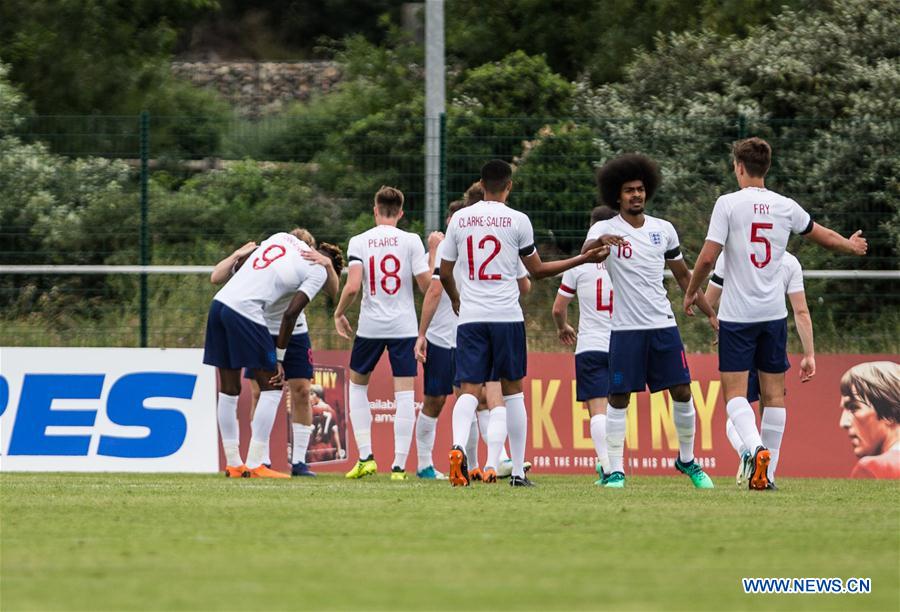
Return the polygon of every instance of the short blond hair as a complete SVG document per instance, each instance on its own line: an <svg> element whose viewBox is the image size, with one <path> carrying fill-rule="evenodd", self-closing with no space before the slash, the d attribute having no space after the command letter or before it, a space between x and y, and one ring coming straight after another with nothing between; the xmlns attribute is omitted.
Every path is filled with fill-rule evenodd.
<svg viewBox="0 0 900 612"><path fill-rule="evenodd" d="M387 217L394 217L398 216L403 207L404 199L404 195L399 189L389 186L382 186L375 195L375 203L381 215Z"/></svg>
<svg viewBox="0 0 900 612"><path fill-rule="evenodd" d="M312 248L316 248L316 240L312 234L308 230L304 228L297 227L290 232L291 235L304 242Z"/></svg>

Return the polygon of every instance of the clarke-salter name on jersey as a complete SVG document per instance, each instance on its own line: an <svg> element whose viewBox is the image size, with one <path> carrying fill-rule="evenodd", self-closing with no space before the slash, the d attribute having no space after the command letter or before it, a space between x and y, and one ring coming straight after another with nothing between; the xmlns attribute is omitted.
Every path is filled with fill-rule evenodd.
<svg viewBox="0 0 900 612"><path fill-rule="evenodd" d="M469 227L499 227L504 228L512 226L512 218L505 216L461 216L458 221L458 227L462 228Z"/></svg>

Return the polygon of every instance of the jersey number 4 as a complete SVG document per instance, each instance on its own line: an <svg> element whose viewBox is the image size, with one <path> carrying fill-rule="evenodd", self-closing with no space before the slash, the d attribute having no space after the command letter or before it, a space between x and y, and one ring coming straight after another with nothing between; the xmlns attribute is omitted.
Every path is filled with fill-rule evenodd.
<svg viewBox="0 0 900 612"><path fill-rule="evenodd" d="M608 292L608 298L607 303L604 304L603 297L604 299L603 288L603 278L597 278L596 288L597 310L601 312L609 312L609 316L611 317L613 312L613 291L611 288Z"/></svg>
<svg viewBox="0 0 900 612"><path fill-rule="evenodd" d="M771 260L771 245L768 239L760 234L760 230L766 230L771 229L775 226L771 223L752 223L750 241L764 244L765 248L764 260L759 260L754 252L750 254L751 262L758 268L762 268L768 265Z"/></svg>
<svg viewBox="0 0 900 612"><path fill-rule="evenodd" d="M401 284L399 273L401 265L399 260L394 254L386 254L381 260L378 267L382 273L380 284L383 291L389 295L394 295L399 291ZM369 276L370 294L375 296L377 288L376 278L376 269L375 256L370 256L369 261Z"/></svg>
<svg viewBox="0 0 900 612"><path fill-rule="evenodd" d="M477 280L501 280L501 274L487 274L485 270L487 266L499 253L501 249L501 244L498 238L492 235L485 235L478 243L478 250L487 250L488 243L492 243L492 251L478 269L478 273ZM470 235L467 239L468 271L470 280L476 280L475 271L474 250L474 237Z"/></svg>

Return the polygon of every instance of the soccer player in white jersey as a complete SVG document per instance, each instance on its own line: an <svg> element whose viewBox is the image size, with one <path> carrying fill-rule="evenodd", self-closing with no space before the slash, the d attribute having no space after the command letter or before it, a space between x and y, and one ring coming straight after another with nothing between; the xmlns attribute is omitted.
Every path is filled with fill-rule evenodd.
<svg viewBox="0 0 900 612"><path fill-rule="evenodd" d="M598 172L597 179L602 201L620 213L616 217L594 224L588 232L585 250L605 235L616 235L621 242L613 247L606 261L606 266L616 291L609 348L610 383L607 416L607 441L611 472L603 486L613 488L624 487L624 442L626 427L626 412L632 392L668 390L672 401L673 417L679 441L679 451L674 468L688 476L696 488L713 488L712 482L693 457L696 415L690 387L691 378L683 345L663 281L664 270L667 265L681 288L686 289L690 280L690 271L683 260L677 233L668 221L645 214L645 204L654 194L661 180L657 164L643 155L629 154L609 161ZM715 313L701 296L699 303L714 329L717 325Z"/></svg>
<svg viewBox="0 0 900 612"><path fill-rule="evenodd" d="M766 141L755 137L736 142L732 148L733 168L740 190L720 197L715 203L705 243L697 260L692 280L684 299L684 310L689 310L699 295L700 284L706 279L720 253L725 252L725 276L728 282L724 285L720 310L719 364L728 415L746 447L753 450L753 471L749 485L752 490L770 489L767 474L771 456L767 446L779 447L785 423L784 373L786 369L786 313L781 270L782 260L790 233L801 234L828 249L855 255L865 255L868 244L859 230L848 239L814 222L808 213L793 200L766 189L764 180L771 164L771 148ZM746 394L749 370L759 370L763 411L762 428L772 436L763 441Z"/></svg>
<svg viewBox="0 0 900 612"><path fill-rule="evenodd" d="M491 160L481 168L481 182L486 199L456 212L450 220L440 263L440 277L454 310L459 313L457 333L456 371L462 389L453 409L453 444L450 454L450 482L455 486L468 486L470 482L464 448L478 404L478 396L484 383L495 377L499 378L503 394L513 467L510 486L534 486L525 476L524 461L527 427L527 417L522 390L522 380L526 373L527 351L524 322L516 279L519 259L523 261L530 274L536 279L560 273L583 263L602 261L609 253L608 247L604 246L570 259L543 263L534 244L533 229L528 216L505 205L512 187L512 168L502 160ZM454 278L454 266L461 266L463 273L458 291Z"/></svg>
<svg viewBox="0 0 900 612"><path fill-rule="evenodd" d="M781 268L784 285L784 290L790 301L798 334L801 340L803 351L800 367L800 380L804 383L812 379L816 372L813 326L805 294L802 268L798 259L785 250ZM736 481L739 487L752 475L752 455L749 449L745 447L730 417L726 423L726 435L740 458ZM724 255L720 253L705 293L706 299L713 308L717 308L725 278ZM771 487L776 489L774 479L780 452L780 441L768 429L779 429L783 430L783 426L768 423L761 429L761 438L771 440L769 448L771 458L767 475ZM749 374L747 399L751 404L759 400L760 392L758 370L752 369Z"/></svg>
<svg viewBox="0 0 900 612"><path fill-rule="evenodd" d="M302 254L311 248L305 243L288 233L277 233L263 241L248 257L246 262L214 297L209 313L206 332L204 363L217 367L220 383L217 414L226 458L226 474L230 476L245 476L267 478L291 478L286 474L274 471L264 465L272 428L282 393L281 386L284 375L284 362L291 335L300 312L311 301L326 282L328 275L324 267L307 260ZM246 463L240 458L237 404L241 386L240 375L243 367L252 368L261 390L260 397L251 425L251 438ZM283 313L276 341L267 326L266 311L281 309Z"/></svg>
<svg viewBox="0 0 900 612"><path fill-rule="evenodd" d="M606 437L606 417L609 386L609 340L612 327L612 316L614 308L612 283L606 268L606 262L595 264L583 264L564 273L552 310L560 341L567 346L575 345L576 400L585 404L590 416L590 430L597 457L596 470L600 478L594 484L603 485L610 472L610 465ZM593 209L591 216L591 226L600 221L610 219L618 213L604 204ZM577 295L579 316L577 332L567 321L568 306Z"/></svg>
<svg viewBox="0 0 900 612"><path fill-rule="evenodd" d="M428 258L420 238L415 234L398 229L397 224L403 216L403 193L392 187L383 187L376 193L374 207L375 227L350 239L348 250L348 277L334 315L335 327L341 336L349 339L353 331L344 313L359 293L363 293L357 332L350 357L350 417L359 453L358 463L345 476L353 479L374 474L378 471L371 448L371 414L367 391L370 377L384 350L388 350L394 381L396 411L394 421L395 454L392 466L391 480L406 480L405 467L412 439L416 418L414 403L414 382L417 370L414 348L417 335L417 320L413 298L413 281L424 294L431 278Z"/></svg>
<svg viewBox="0 0 900 612"><path fill-rule="evenodd" d="M459 383L455 374L456 333L458 318L440 280L439 269L435 268L431 283L423 301L418 338L415 349L417 359L423 363L424 375L424 404L416 425L416 435L419 466L417 474L420 478L444 478L433 467L433 451L436 423L449 394L459 395ZM470 471L471 479L495 484L499 475L497 468L507 438L505 409L498 383L487 383L478 407L477 418L473 420L466 446L466 459L475 463ZM488 446L488 457L483 473L477 466L477 449L479 428ZM520 294L530 286L524 265L519 261L518 282ZM472 203L459 200L449 204L447 223L455 212ZM454 280L459 285L463 272L460 267L454 267ZM443 239L437 249L435 261L440 262L443 250ZM492 414L499 415L494 421L493 438L489 435Z"/></svg>
<svg viewBox="0 0 900 612"><path fill-rule="evenodd" d="M297 319L283 363L287 388L287 403L290 426L288 459L292 465L291 476L315 476L305 462L312 426L312 410L309 403L309 390L313 374L312 352L305 312L301 312ZM305 258L324 267L329 275L322 291L333 298L337 298L340 271L343 267L343 259L340 247L326 243L317 246L316 240L309 231L303 228L295 228L291 234L312 248L302 253ZM216 265L211 275L212 284L223 284L242 266L250 252L255 249L256 243L249 242ZM265 312L267 326L274 339L278 334L287 301L283 300ZM251 417L255 414L261 391L252 370L244 369L244 377L250 380L252 400ZM272 467L268 448L264 465Z"/></svg>

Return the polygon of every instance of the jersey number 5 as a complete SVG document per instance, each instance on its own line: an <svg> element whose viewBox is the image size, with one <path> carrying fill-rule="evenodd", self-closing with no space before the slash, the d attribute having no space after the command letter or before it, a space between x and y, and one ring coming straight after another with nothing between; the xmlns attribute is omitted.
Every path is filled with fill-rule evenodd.
<svg viewBox="0 0 900 612"><path fill-rule="evenodd" d="M501 280L501 274L486 274L485 269L490 262L498 255L501 249L500 241L494 235L486 235L478 242L478 250L485 250L487 243L493 243L493 249L491 253L483 262L478 270L478 280ZM474 239L472 235L467 238L468 269L470 280L475 280L474 243Z"/></svg>
<svg viewBox="0 0 900 612"><path fill-rule="evenodd" d="M383 274L380 283L383 291L389 295L394 295L399 291L401 284L401 280L399 276L400 266L400 261L394 254L387 254L381 260L378 266ZM370 294L375 296L377 287L375 277L376 270L375 257L370 255L369 262L369 276Z"/></svg>
<svg viewBox="0 0 900 612"><path fill-rule="evenodd" d="M771 223L753 223L751 226L751 242L763 243L765 246L765 255L762 261L758 259L755 253L751 253L750 258L752 263L758 268L762 268L769 264L771 260L771 245L768 239L760 234L759 231L771 229L775 226Z"/></svg>

